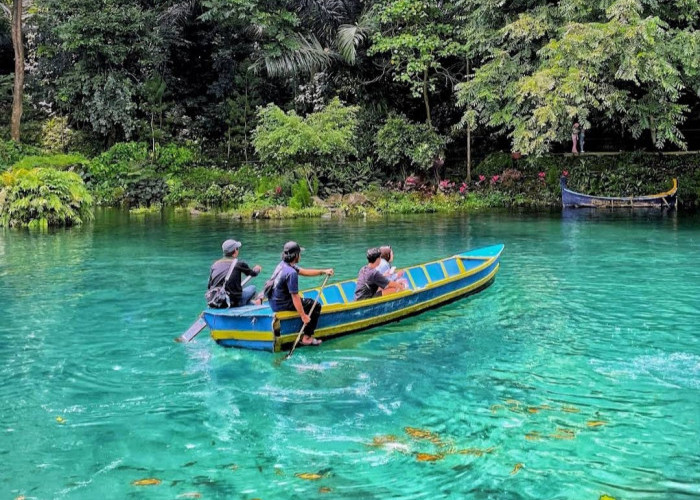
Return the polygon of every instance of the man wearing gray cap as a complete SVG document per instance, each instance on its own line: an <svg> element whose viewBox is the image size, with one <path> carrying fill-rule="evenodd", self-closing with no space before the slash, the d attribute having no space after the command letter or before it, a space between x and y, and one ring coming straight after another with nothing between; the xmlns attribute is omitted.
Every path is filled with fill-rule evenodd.
<svg viewBox="0 0 700 500"><path fill-rule="evenodd" d="M244 261L238 260L239 250L242 245L240 242L232 239L228 239L222 243L222 247L224 258L218 260L211 266L208 289L223 285L232 263L235 258L236 263L225 287L230 299L231 307L239 307L248 304L254 296L257 288L253 284L242 288L241 283L241 275L256 276L261 272L262 268L260 265L256 265L252 268Z"/></svg>
<svg viewBox="0 0 700 500"><path fill-rule="evenodd" d="M334 272L333 268L323 269L314 269L302 268L298 266L303 248L293 241L289 241L284 245L282 259L272 276L273 284L269 304L273 311L296 311L305 325L304 334L301 340L301 345L319 345L322 341L313 337L321 312L321 303L314 305L315 301L309 298L303 298L299 297L298 276L318 276L324 274L333 276Z"/></svg>

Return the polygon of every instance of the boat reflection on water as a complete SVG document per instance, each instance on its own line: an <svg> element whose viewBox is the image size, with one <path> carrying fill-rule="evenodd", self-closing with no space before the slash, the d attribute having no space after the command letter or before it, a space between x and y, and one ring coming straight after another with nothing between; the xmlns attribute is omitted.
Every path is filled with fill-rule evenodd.
<svg viewBox="0 0 700 500"><path fill-rule="evenodd" d="M561 213L563 221L568 221L572 222L581 221L613 221L636 220L670 220L676 222L678 214L676 208L664 209L652 208L648 207L644 208L597 208L587 207L577 208L563 207Z"/></svg>

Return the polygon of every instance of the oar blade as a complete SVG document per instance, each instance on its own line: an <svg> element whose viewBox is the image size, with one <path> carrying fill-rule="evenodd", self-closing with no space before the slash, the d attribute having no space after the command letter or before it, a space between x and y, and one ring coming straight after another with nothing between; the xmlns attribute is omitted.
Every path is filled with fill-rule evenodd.
<svg viewBox="0 0 700 500"><path fill-rule="evenodd" d="M206 321L201 317L191 325L185 333L175 339L176 342L186 343L189 342L203 330L207 325Z"/></svg>

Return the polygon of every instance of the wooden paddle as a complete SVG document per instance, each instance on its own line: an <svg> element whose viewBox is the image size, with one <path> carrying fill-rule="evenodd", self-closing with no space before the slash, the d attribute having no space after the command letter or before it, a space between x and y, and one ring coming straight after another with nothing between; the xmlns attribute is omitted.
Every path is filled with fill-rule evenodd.
<svg viewBox="0 0 700 500"><path fill-rule="evenodd" d="M304 323L301 328L290 351L282 360L286 360L291 357L299 341L302 336L305 329L307 323ZM330 274L327 274L323 282L308 314L310 317L314 310L322 292L327 282L330 277Z"/></svg>
<svg viewBox="0 0 700 500"><path fill-rule="evenodd" d="M207 325L206 321L202 317L203 312L194 323L180 336L175 338L174 341L182 343L188 343L202 331ZM248 276L241 284L241 288L247 284L254 276Z"/></svg>

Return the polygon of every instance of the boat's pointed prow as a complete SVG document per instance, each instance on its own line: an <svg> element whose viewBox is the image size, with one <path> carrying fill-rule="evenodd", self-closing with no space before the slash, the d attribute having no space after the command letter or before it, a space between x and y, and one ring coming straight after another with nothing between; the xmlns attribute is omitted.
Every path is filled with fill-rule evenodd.
<svg viewBox="0 0 700 500"><path fill-rule="evenodd" d="M497 257L501 254L504 248L504 244L491 245L493 246L484 247L476 249L459 254L460 257L482 258L485 259Z"/></svg>

